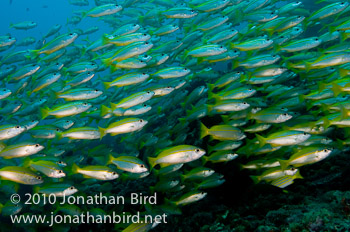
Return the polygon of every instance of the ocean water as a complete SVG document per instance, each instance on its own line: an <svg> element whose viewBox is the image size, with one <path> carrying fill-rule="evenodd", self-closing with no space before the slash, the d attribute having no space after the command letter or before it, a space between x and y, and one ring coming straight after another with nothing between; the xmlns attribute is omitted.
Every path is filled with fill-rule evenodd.
<svg viewBox="0 0 350 232"><path fill-rule="evenodd" d="M350 231L349 184L349 78L350 71L349 18L349 1L306 1L222 0L218 1L134 0L31 0L3 0L1 5L0 68L0 231L250 231ZM36 27L19 28L22 22L36 22ZM56 24L62 27L52 35L44 37ZM31 44L19 46L27 38L35 39ZM81 33L93 27L97 30L86 34ZM10 36L17 41L6 45Z"/></svg>

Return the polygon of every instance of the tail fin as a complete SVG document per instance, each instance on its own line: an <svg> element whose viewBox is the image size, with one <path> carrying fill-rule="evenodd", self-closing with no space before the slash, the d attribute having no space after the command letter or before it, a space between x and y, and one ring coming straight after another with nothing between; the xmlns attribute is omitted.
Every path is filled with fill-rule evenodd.
<svg viewBox="0 0 350 232"><path fill-rule="evenodd" d="M156 160L157 162L157 158L149 157L148 156L148 160L150 167L150 172L153 168L153 167L157 165Z"/></svg>
<svg viewBox="0 0 350 232"><path fill-rule="evenodd" d="M256 135L256 136L259 142L259 146L262 147L266 144L266 139L263 137L257 134Z"/></svg>
<svg viewBox="0 0 350 232"><path fill-rule="evenodd" d="M77 174L75 173L79 173L79 169L81 169L74 163L73 162L72 169L72 173Z"/></svg>
<svg viewBox="0 0 350 232"><path fill-rule="evenodd" d="M201 139L207 136L208 134L209 136L209 129L202 123L200 123L200 139Z"/></svg>
<svg viewBox="0 0 350 232"><path fill-rule="evenodd" d="M49 117L49 113L50 111L48 107L44 107L46 108L40 108L40 112L42 117L42 119L45 119L48 115Z"/></svg>
<svg viewBox="0 0 350 232"><path fill-rule="evenodd" d="M100 134L100 139L102 139L106 134L106 129L99 127L98 127Z"/></svg>

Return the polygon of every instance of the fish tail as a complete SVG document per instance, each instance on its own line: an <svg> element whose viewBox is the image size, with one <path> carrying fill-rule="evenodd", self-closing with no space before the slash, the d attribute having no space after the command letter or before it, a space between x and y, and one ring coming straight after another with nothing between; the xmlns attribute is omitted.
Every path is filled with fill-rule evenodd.
<svg viewBox="0 0 350 232"><path fill-rule="evenodd" d="M202 165L204 165L208 162L209 158L206 156L202 156Z"/></svg>
<svg viewBox="0 0 350 232"><path fill-rule="evenodd" d="M339 72L341 78L342 78L348 75L348 70L344 69L341 69L340 67Z"/></svg>
<svg viewBox="0 0 350 232"><path fill-rule="evenodd" d="M301 175L299 170L298 170L295 175L295 178L302 179L303 179L303 176Z"/></svg>
<svg viewBox="0 0 350 232"><path fill-rule="evenodd" d="M60 141L63 137L63 133L61 132L57 132L56 135L56 136Z"/></svg>
<svg viewBox="0 0 350 232"><path fill-rule="evenodd" d="M266 143L266 139L258 134L256 134L256 136L259 142L260 147L263 147Z"/></svg>
<svg viewBox="0 0 350 232"><path fill-rule="evenodd" d="M107 67L111 65L112 63L112 59L110 58L105 58L107 59L102 59L102 63Z"/></svg>
<svg viewBox="0 0 350 232"><path fill-rule="evenodd" d="M288 160L278 160L280 164L281 168L283 171L286 170L289 165L289 164Z"/></svg>
<svg viewBox="0 0 350 232"><path fill-rule="evenodd" d="M205 137L209 134L209 129L202 123L200 123L200 139L204 138Z"/></svg>
<svg viewBox="0 0 350 232"><path fill-rule="evenodd" d="M113 73L120 68L115 64L111 64L110 68L110 72Z"/></svg>
<svg viewBox="0 0 350 232"><path fill-rule="evenodd" d="M102 105L101 108L101 114L100 112L101 117L102 117L110 113L111 113L111 109L104 105Z"/></svg>
<svg viewBox="0 0 350 232"><path fill-rule="evenodd" d="M331 89L335 96L336 98L341 92L342 94L342 87L335 83L333 83Z"/></svg>
<svg viewBox="0 0 350 232"><path fill-rule="evenodd" d="M31 163L31 159L28 157L24 159L23 163L23 167L29 167Z"/></svg>
<svg viewBox="0 0 350 232"><path fill-rule="evenodd" d="M156 160L157 162L157 158L149 157L148 156L148 160L150 167L150 172L153 168L153 167L157 165Z"/></svg>
<svg viewBox="0 0 350 232"><path fill-rule="evenodd" d="M111 154L109 154L107 164L113 164L113 162L112 162L114 158Z"/></svg>
<svg viewBox="0 0 350 232"><path fill-rule="evenodd" d="M106 129L104 128L98 127L100 134L100 139L102 139L106 134Z"/></svg>
<svg viewBox="0 0 350 232"><path fill-rule="evenodd" d="M40 52L39 54L40 50L30 50L29 52L30 54L29 55L25 55L26 58L33 59L37 58L40 54Z"/></svg>
<svg viewBox="0 0 350 232"><path fill-rule="evenodd" d="M49 108L47 107L43 108L40 108L40 112L43 120L44 119L48 116L49 116Z"/></svg>
<svg viewBox="0 0 350 232"><path fill-rule="evenodd" d="M215 89L215 84L211 84L209 83L208 84L207 83L208 89L210 92L213 91L214 87Z"/></svg>
<svg viewBox="0 0 350 232"><path fill-rule="evenodd" d="M250 178L253 180L254 184L258 184L261 180L259 176L256 176L250 175Z"/></svg>
<svg viewBox="0 0 350 232"><path fill-rule="evenodd" d="M72 167L71 170L72 168L72 173L75 173L73 174L78 173L79 173L79 169L81 169L74 163L73 163Z"/></svg>
<svg viewBox="0 0 350 232"><path fill-rule="evenodd" d="M102 38L102 44L105 45L110 43L110 40L111 39L107 38L106 33Z"/></svg>
<svg viewBox="0 0 350 232"><path fill-rule="evenodd" d="M118 108L118 105L114 103L110 103L112 112Z"/></svg>
<svg viewBox="0 0 350 232"><path fill-rule="evenodd" d="M111 83L113 82L104 82L102 83L105 89L106 90L110 88L111 87Z"/></svg>

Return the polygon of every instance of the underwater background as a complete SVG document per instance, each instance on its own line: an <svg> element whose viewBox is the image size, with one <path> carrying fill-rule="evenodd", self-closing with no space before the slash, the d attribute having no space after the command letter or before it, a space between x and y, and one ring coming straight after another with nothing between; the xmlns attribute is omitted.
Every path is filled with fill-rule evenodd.
<svg viewBox="0 0 350 232"><path fill-rule="evenodd" d="M317 1L234 0L56 0L2 0L0 29L0 231L216 231L350 231L349 150L350 103L348 94L350 90L350 1L321 0Z"/></svg>

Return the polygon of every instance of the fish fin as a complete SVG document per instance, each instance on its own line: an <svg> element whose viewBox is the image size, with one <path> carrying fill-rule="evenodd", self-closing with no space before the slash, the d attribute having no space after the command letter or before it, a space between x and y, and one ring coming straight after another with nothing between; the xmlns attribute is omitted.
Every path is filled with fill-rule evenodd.
<svg viewBox="0 0 350 232"><path fill-rule="evenodd" d="M234 69L238 68L240 64L238 60L236 60L232 62L232 69Z"/></svg>
<svg viewBox="0 0 350 232"><path fill-rule="evenodd" d="M202 156L202 165L204 165L208 162L209 158L210 157L205 156Z"/></svg>
<svg viewBox="0 0 350 232"><path fill-rule="evenodd" d="M101 117L102 117L110 113L111 113L111 109L107 107L104 105L102 105L101 108L101 114L100 112Z"/></svg>
<svg viewBox="0 0 350 232"><path fill-rule="evenodd" d="M101 60L103 64L107 67L111 65L112 63L112 58L105 58L107 59L103 59Z"/></svg>
<svg viewBox="0 0 350 232"><path fill-rule="evenodd" d="M281 168L283 171L286 170L289 165L289 161L287 160L278 160L280 164Z"/></svg>
<svg viewBox="0 0 350 232"><path fill-rule="evenodd" d="M254 184L258 184L261 180L262 179L258 176L249 175L251 176L249 177L253 180Z"/></svg>
<svg viewBox="0 0 350 232"><path fill-rule="evenodd" d="M25 57L30 59L35 58L36 58L40 55L39 52L41 50L31 50L29 51L30 55L25 55Z"/></svg>
<svg viewBox="0 0 350 232"><path fill-rule="evenodd" d="M42 119L44 119L48 116L49 116L50 109L47 107L43 108L40 108L40 114L41 112Z"/></svg>
<svg viewBox="0 0 350 232"><path fill-rule="evenodd" d="M295 178L298 179L304 179L302 175L301 175L299 170L298 170L295 175Z"/></svg>
<svg viewBox="0 0 350 232"><path fill-rule="evenodd" d="M331 89L334 94L335 98L336 97L341 93L342 93L342 87L335 83L333 83Z"/></svg>
<svg viewBox="0 0 350 232"><path fill-rule="evenodd" d="M345 69L340 68L339 71L340 77L342 78L348 75L349 71Z"/></svg>
<svg viewBox="0 0 350 232"><path fill-rule="evenodd" d="M157 158L149 157L147 158L150 166L150 172L154 167L155 166L157 165L156 160L157 162Z"/></svg>
<svg viewBox="0 0 350 232"><path fill-rule="evenodd" d="M259 142L259 147L263 147L266 143L266 139L260 135L258 134L256 134L256 136Z"/></svg>
<svg viewBox="0 0 350 232"><path fill-rule="evenodd" d="M102 139L106 134L106 129L99 127L98 127L100 134L100 139Z"/></svg>
<svg viewBox="0 0 350 232"><path fill-rule="evenodd" d="M117 71L119 69L121 69L115 64L111 64L110 68L110 72L113 73Z"/></svg>
<svg viewBox="0 0 350 232"><path fill-rule="evenodd" d="M112 112L118 108L118 105L114 103L110 103Z"/></svg>
<svg viewBox="0 0 350 232"><path fill-rule="evenodd" d="M106 91L107 90L111 87L111 83L113 82L102 82L103 85Z"/></svg>
<svg viewBox="0 0 350 232"><path fill-rule="evenodd" d="M79 173L79 168L80 170L79 166L74 163L73 164L71 170L73 174Z"/></svg>
<svg viewBox="0 0 350 232"><path fill-rule="evenodd" d="M209 83L207 84L209 92L213 91L214 88L215 90L215 84L211 84Z"/></svg>
<svg viewBox="0 0 350 232"><path fill-rule="evenodd" d="M205 137L209 134L209 130L204 124L200 122L200 139L204 138Z"/></svg>
<svg viewBox="0 0 350 232"><path fill-rule="evenodd" d="M63 133L61 132L57 132L56 135L56 136L60 141L63 137Z"/></svg>
<svg viewBox="0 0 350 232"><path fill-rule="evenodd" d="M105 45L110 43L110 39L106 37L108 36L105 34L102 38L102 44Z"/></svg>
<svg viewBox="0 0 350 232"><path fill-rule="evenodd" d="M326 118L324 118L323 121L323 125L326 130L330 125L331 127L331 122Z"/></svg>

